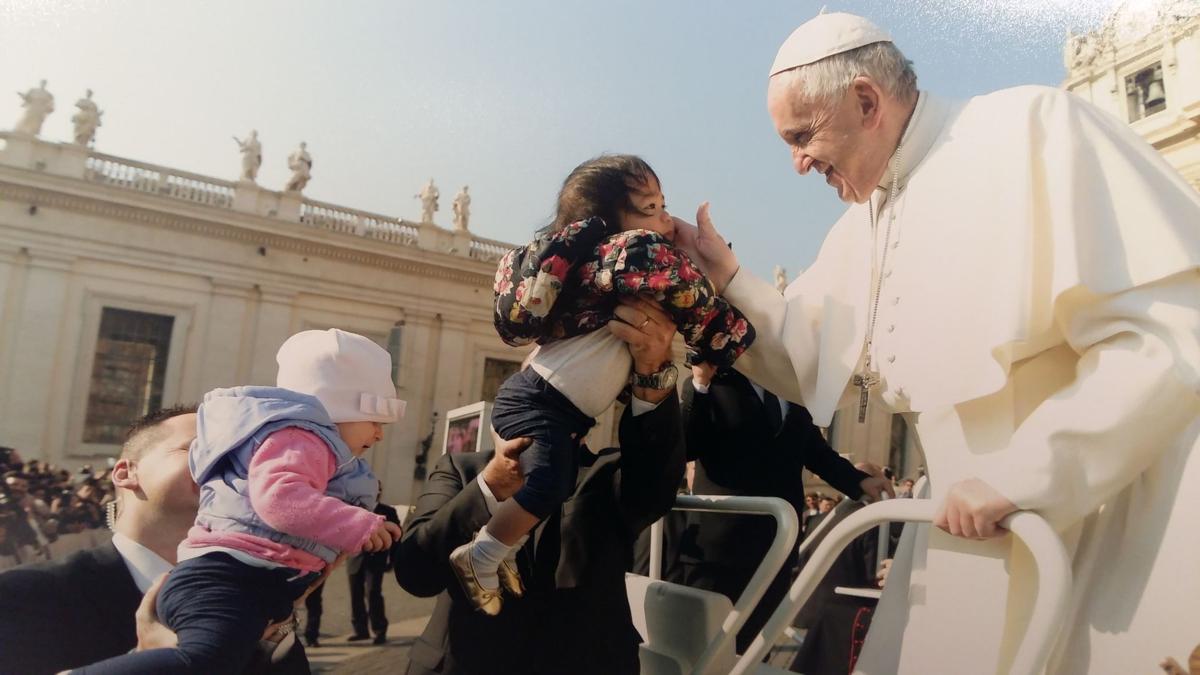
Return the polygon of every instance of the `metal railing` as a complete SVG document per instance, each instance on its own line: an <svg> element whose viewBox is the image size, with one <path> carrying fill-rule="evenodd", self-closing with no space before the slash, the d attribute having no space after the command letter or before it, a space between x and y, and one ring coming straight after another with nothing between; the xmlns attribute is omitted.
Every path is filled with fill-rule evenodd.
<svg viewBox="0 0 1200 675"><path fill-rule="evenodd" d="M767 515L776 520L776 535L758 567L719 630L694 665L692 673L707 673L717 657L733 640L767 590L769 585L787 560L799 534L799 520L792 506L784 500L771 497L716 496L681 495L677 499L673 510L735 514ZM660 518L651 528L650 567L650 579L661 579L663 548L663 522Z"/></svg>
<svg viewBox="0 0 1200 675"><path fill-rule="evenodd" d="M1066 615L1072 582L1070 559L1059 537L1044 519L1032 512L1018 512L1006 517L1000 524L1024 542L1032 554L1038 571L1038 593L1021 642L1009 672L1013 675L1035 675L1043 671ZM922 523L931 523L938 505L928 499L898 499L871 504L848 516L834 527L818 546L783 600L748 649L740 658L730 675L746 675L754 672L775 642L789 625L833 564L838 554L859 535L882 524L895 521Z"/></svg>

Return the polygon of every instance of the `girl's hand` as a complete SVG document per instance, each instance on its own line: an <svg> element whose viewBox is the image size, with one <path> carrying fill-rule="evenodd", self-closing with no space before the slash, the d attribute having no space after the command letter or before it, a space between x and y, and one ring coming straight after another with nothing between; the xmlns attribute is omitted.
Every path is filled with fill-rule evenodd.
<svg viewBox="0 0 1200 675"><path fill-rule="evenodd" d="M691 366L694 384L706 387L710 384L717 369L717 366L706 362L697 364Z"/></svg>
<svg viewBox="0 0 1200 675"><path fill-rule="evenodd" d="M390 549L394 542L399 540L402 535L402 527L388 521L382 521L371 534L370 538L363 547L363 552L378 552Z"/></svg>

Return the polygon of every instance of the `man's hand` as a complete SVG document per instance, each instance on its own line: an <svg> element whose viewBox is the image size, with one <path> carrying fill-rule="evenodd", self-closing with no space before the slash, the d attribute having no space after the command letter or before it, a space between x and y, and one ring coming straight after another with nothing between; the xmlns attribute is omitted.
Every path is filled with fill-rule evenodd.
<svg viewBox="0 0 1200 675"><path fill-rule="evenodd" d="M671 346L677 329L671 318L656 302L639 297L621 299L615 311L618 321L610 321L608 325L611 332L626 343L633 358L635 372L644 375L650 375L659 371L664 365L672 360ZM670 395L671 389L656 390L634 387L634 395L645 402L658 403Z"/></svg>
<svg viewBox="0 0 1200 675"><path fill-rule="evenodd" d="M1019 508L985 482L975 477L952 485L945 499L935 515L933 524L952 535L967 538L990 538L1004 535L1007 531L998 525L999 521Z"/></svg>
<svg viewBox="0 0 1200 675"><path fill-rule="evenodd" d="M861 490L874 502L879 501L884 493L888 494L891 498L895 498L895 492L893 484L884 474L883 470L876 464L869 462L856 463L854 467L869 475L858 484Z"/></svg>
<svg viewBox="0 0 1200 675"><path fill-rule="evenodd" d="M480 478L486 482L487 486L498 501L504 501L520 490L524 482L524 477L519 462L519 456L533 441L529 438L520 438L509 440L501 439L493 427L491 431L496 454L480 474Z"/></svg>
<svg viewBox="0 0 1200 675"><path fill-rule="evenodd" d="M693 384L706 387L709 386L717 369L715 365L707 363L701 363L691 366L693 377Z"/></svg>
<svg viewBox="0 0 1200 675"><path fill-rule="evenodd" d="M877 586L881 589L885 587L893 560L890 557L881 562L875 578Z"/></svg>
<svg viewBox="0 0 1200 675"><path fill-rule="evenodd" d="M739 266L736 257L724 239L716 230L709 215L709 202L704 202L697 210L697 225L693 225L677 217L673 218L675 225L675 244L686 252L697 264L713 284L719 293L723 292L738 270Z"/></svg>
<svg viewBox="0 0 1200 675"><path fill-rule="evenodd" d="M377 525L371 534L369 539L362 547L362 552L377 552L390 549L394 542L399 540L402 535L402 528L394 523L385 520Z"/></svg>
<svg viewBox="0 0 1200 675"><path fill-rule="evenodd" d="M147 591L135 613L135 622L137 638L136 651L142 651L158 648L175 648L178 644L178 637L172 630L160 622L157 616L156 605L158 595L167 577L165 572L157 577Z"/></svg>

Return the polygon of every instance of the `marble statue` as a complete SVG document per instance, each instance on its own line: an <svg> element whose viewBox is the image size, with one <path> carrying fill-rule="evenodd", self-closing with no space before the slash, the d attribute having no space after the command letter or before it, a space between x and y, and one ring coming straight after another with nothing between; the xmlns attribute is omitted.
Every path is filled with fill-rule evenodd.
<svg viewBox="0 0 1200 675"><path fill-rule="evenodd" d="M471 198L468 191L470 187L464 185L460 192L455 197L452 205L455 228L460 231L467 231L469 222Z"/></svg>
<svg viewBox="0 0 1200 675"><path fill-rule="evenodd" d="M774 271L775 286L779 291L780 293L784 293L788 284L787 274L785 268L776 264Z"/></svg>
<svg viewBox="0 0 1200 675"><path fill-rule="evenodd" d="M311 178L312 156L306 151L306 142L301 142L299 148L288 157L288 168L293 172L285 187L285 191L301 192Z"/></svg>
<svg viewBox="0 0 1200 675"><path fill-rule="evenodd" d="M433 223L433 218L434 214L438 209L438 200L440 196L440 192L435 185L432 177L429 181L415 197L420 199L422 207L421 223Z"/></svg>
<svg viewBox="0 0 1200 675"><path fill-rule="evenodd" d="M93 93L92 89L87 89L85 97L76 101L75 106L79 111L71 118L74 125L74 139L76 144L86 147L93 141L97 129L101 124L101 117L103 113L92 99Z"/></svg>
<svg viewBox="0 0 1200 675"><path fill-rule="evenodd" d="M1090 66L1095 60L1099 54L1096 36L1085 34L1083 35L1069 35L1064 48L1064 64L1068 70Z"/></svg>
<svg viewBox="0 0 1200 675"><path fill-rule="evenodd" d="M22 105L25 110L21 118L17 123L14 132L31 135L38 135L47 116L54 111L54 97L46 89L47 80L42 79L38 87L30 89L25 93L17 92L23 101Z"/></svg>
<svg viewBox="0 0 1200 675"><path fill-rule="evenodd" d="M255 182L257 175L262 163L262 148L256 130L252 130L249 135L244 141L236 137L232 137L238 145L242 156L242 165L241 180Z"/></svg>

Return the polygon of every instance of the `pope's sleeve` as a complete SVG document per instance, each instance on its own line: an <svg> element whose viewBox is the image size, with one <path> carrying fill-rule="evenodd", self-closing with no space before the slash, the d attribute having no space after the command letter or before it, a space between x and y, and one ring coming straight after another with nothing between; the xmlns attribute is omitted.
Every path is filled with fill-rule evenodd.
<svg viewBox="0 0 1200 675"><path fill-rule="evenodd" d="M790 311L797 312L801 310L798 300L789 303L775 287L753 275L743 267L735 275L723 292L723 297L744 314L756 331L755 340L735 363L735 368L753 381L784 399L804 405L803 399L794 368L784 340L785 321L796 319L788 316Z"/></svg>
<svg viewBox="0 0 1200 675"><path fill-rule="evenodd" d="M1037 511L1061 529L1088 515L1135 480L1172 444L1186 441L1184 432L1200 415L1200 273L1190 271L1116 294L1101 297L1079 289L1059 299L1057 317L1070 347L1080 354L1073 383L1043 401L1022 423L1011 440L1010 451L998 453L983 479L1022 509Z"/></svg>
<svg viewBox="0 0 1200 675"><path fill-rule="evenodd" d="M983 478L1022 509L1038 510L1056 526L1065 527L1092 512L1137 479L1168 448L1185 441L1185 432L1200 414L1200 240L1194 225L1200 218L1200 200L1155 151L1119 121L1068 94L1054 90L1041 97L1035 136L1036 174L1044 183L1037 212L1052 232L1052 252L1041 264L1054 263L1041 274L1052 281L1054 321L1067 346L1079 355L1072 384L1046 397L1017 427L1007 452L998 452Z"/></svg>

